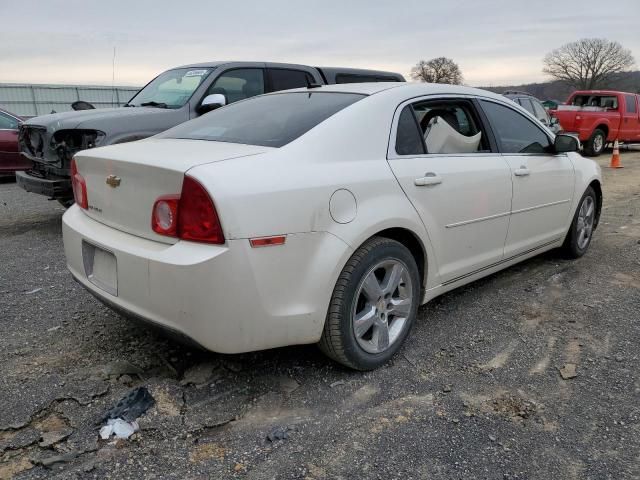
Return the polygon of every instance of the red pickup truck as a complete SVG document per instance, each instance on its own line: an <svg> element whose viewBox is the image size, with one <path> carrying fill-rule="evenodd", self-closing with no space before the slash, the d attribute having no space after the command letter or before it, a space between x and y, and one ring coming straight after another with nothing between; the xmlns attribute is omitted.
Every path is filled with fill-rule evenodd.
<svg viewBox="0 0 640 480"><path fill-rule="evenodd" d="M591 90L587 91L576 91L570 96L565 105L559 105L558 110L554 113L562 128L563 133L569 133L577 135L584 146L585 154L593 156L597 156L601 154L607 144L617 140L621 142L634 143L640 143L640 95L622 92L598 90Z"/></svg>

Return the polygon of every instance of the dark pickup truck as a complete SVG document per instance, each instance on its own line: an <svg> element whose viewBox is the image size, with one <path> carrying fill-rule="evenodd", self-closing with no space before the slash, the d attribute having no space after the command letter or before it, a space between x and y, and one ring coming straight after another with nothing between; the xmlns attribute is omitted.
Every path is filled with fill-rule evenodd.
<svg viewBox="0 0 640 480"><path fill-rule="evenodd" d="M70 164L72 156L79 151L95 147L140 140L151 136L224 105L264 93L323 84L375 82L401 82L405 79L398 73L357 69L321 68L291 64L252 62L208 62L174 68L159 75L136 94L124 107L108 109L74 111L41 116L30 119L20 126L19 141L21 154L32 162L32 169L16 174L17 183L27 191L48 196L68 207L74 202L70 178Z"/></svg>

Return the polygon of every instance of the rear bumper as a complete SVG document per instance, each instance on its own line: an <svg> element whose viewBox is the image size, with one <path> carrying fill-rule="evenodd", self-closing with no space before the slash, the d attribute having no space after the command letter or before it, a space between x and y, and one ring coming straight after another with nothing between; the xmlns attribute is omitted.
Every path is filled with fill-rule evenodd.
<svg viewBox="0 0 640 480"><path fill-rule="evenodd" d="M43 195L53 198L71 198L73 195L70 179L50 179L34 176L28 171L18 171L16 174L16 181L18 185L26 191Z"/></svg>
<svg viewBox="0 0 640 480"><path fill-rule="evenodd" d="M231 240L220 246L181 241L171 245L145 239L110 228L90 218L78 206L73 206L63 215L63 239L68 268L77 281L103 302L128 316L151 323L190 339L207 349L221 353L239 353L296 344L314 343L320 339L330 298L340 267L352 252L345 243L329 233L309 233L288 235L285 246L252 249L246 239ZM117 262L117 295L113 295L93 284L86 275L83 257L83 241L112 252Z"/></svg>

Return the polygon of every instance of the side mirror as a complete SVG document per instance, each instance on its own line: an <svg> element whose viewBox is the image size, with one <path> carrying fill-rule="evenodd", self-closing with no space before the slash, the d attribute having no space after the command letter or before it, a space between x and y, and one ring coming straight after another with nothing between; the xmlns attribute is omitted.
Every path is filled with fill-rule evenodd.
<svg viewBox="0 0 640 480"><path fill-rule="evenodd" d="M201 104L198 108L198 113L203 114L211 111L221 107L227 104L227 100L224 94L211 94L206 96L203 100Z"/></svg>
<svg viewBox="0 0 640 480"><path fill-rule="evenodd" d="M571 135L559 134L555 136L554 147L555 153L578 152L580 147L579 141L577 138Z"/></svg>

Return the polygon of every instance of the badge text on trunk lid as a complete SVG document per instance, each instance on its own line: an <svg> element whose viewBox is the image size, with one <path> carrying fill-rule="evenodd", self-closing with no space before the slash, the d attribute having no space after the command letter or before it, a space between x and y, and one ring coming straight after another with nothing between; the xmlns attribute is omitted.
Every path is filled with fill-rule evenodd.
<svg viewBox="0 0 640 480"><path fill-rule="evenodd" d="M121 182L121 178L115 175L109 175L106 180L106 184L112 187L113 188L115 188L119 186Z"/></svg>

